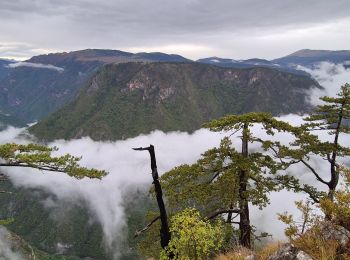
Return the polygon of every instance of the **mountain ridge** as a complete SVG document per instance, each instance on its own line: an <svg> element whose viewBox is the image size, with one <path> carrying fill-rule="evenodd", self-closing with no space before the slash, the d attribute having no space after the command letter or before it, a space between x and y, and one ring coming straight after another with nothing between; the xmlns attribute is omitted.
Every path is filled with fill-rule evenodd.
<svg viewBox="0 0 350 260"><path fill-rule="evenodd" d="M350 67L350 57L339 54L350 53L350 51L301 50L281 58L270 61L263 59L255 58L244 60L223 59L218 57L213 57L197 60L196 62L176 54L167 54L158 52L148 53L142 52L138 53L134 53L117 50L89 49L70 52L54 53L35 56L24 62L18 62L7 60L0 60L0 112L4 114L10 114L13 118L17 118L25 123L30 123L40 120L75 99L78 92L95 73L99 69L108 64L131 62L170 62L203 63L220 67L231 68L258 68L262 67L269 68L285 72L303 75L308 75L306 72L297 70L296 65L308 66L311 67L321 61L348 62L343 66ZM300 57L304 55L310 56L312 52L312 57ZM339 53L335 57L333 53ZM334 58L329 59L329 55Z"/></svg>
<svg viewBox="0 0 350 260"><path fill-rule="evenodd" d="M81 90L78 96L74 101L30 128L30 132L45 140L77 138L84 136L89 136L96 140L113 140L131 137L157 129L165 131L193 131L199 129L203 123L211 119L230 113L241 113L253 111L266 111L275 114L305 112L311 108L306 99L306 91L313 87L320 87L315 81L305 76L300 76L265 68L240 69L224 68L197 63L133 63L110 64L102 67Z"/></svg>
<svg viewBox="0 0 350 260"><path fill-rule="evenodd" d="M291 66L300 65L308 67L312 67L316 65L321 62L329 62L338 64L343 63L350 61L350 50L342 50L336 51L324 50L320 50L302 49L286 56L272 60L272 61L281 65L287 66Z"/></svg>
<svg viewBox="0 0 350 260"><path fill-rule="evenodd" d="M119 50L103 49L83 49L85 50L80 50L68 52L51 53L35 56L26 61L30 62L34 62L47 64L58 65L63 61L67 59L73 59L83 61L93 61L105 63L115 63L135 61L142 62L142 61L147 62L159 62L163 61L170 62L192 62L192 60L186 58L180 55L174 54L169 54L158 52L149 52L151 53L143 52L135 53L127 52Z"/></svg>
<svg viewBox="0 0 350 260"><path fill-rule="evenodd" d="M110 50L106 50L86 49L88 50L76 51L68 53L60 53L35 56L23 63L19 62L10 69L7 64L0 67L4 72L0 72L0 111L18 118L26 123L30 123L41 119L74 99L78 91L95 72L96 70L109 63L136 62L140 61L145 62L169 61L176 62L188 62L190 61L178 55L171 55L159 53L144 53L134 54L126 52Z"/></svg>

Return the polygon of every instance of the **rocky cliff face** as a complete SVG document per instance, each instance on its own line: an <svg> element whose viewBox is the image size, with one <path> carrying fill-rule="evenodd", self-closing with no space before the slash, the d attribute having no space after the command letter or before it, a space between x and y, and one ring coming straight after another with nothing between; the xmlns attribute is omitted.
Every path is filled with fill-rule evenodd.
<svg viewBox="0 0 350 260"><path fill-rule="evenodd" d="M74 138L84 136L89 136L97 140L120 139L134 136L157 129L168 131L180 130L185 131L193 131L200 128L204 122L231 113L243 113L253 111L267 111L275 115L306 112L310 107L307 101L307 94L310 89L319 85L308 77L291 74L265 68L242 69L224 68L195 63L127 63L125 64L107 65L94 75L79 95L75 101L61 109L30 129L32 133L43 139L50 140L57 138Z"/></svg>
<svg viewBox="0 0 350 260"><path fill-rule="evenodd" d="M170 55L162 53L139 53L135 54L116 50L101 50L89 49L87 50L77 51L66 53L56 53L36 56L23 63L15 63L8 61L0 60L0 110L7 114L14 116L29 123L42 118L61 107L68 102L74 99L78 91L96 70L106 64L144 61L145 62L165 61L178 62L185 62L190 61L178 55ZM7 67L11 62L13 67Z"/></svg>

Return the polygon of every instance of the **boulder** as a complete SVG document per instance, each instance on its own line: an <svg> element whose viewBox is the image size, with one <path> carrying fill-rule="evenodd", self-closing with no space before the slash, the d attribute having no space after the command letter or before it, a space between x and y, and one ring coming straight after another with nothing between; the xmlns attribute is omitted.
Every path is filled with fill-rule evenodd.
<svg viewBox="0 0 350 260"><path fill-rule="evenodd" d="M313 260L309 255L293 246L292 244L288 243L286 244L285 244L278 250L272 255L267 258L267 260Z"/></svg>
<svg viewBox="0 0 350 260"><path fill-rule="evenodd" d="M326 240L334 240L338 241L341 248L348 248L350 244L350 231L341 226L333 224L332 222L328 221L324 221L319 224L319 228L322 235Z"/></svg>

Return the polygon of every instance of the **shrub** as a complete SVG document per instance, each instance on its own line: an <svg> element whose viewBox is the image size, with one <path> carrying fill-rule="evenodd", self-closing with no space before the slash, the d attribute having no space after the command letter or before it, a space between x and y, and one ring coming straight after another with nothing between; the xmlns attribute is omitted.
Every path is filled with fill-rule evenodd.
<svg viewBox="0 0 350 260"><path fill-rule="evenodd" d="M223 244L223 230L221 222L217 221L212 223L202 219L199 212L195 209L189 208L173 216L171 219L170 229L172 238L167 249L161 252L161 259L167 259L167 255L171 253L175 255L175 259L187 260L198 259L205 259L218 252Z"/></svg>

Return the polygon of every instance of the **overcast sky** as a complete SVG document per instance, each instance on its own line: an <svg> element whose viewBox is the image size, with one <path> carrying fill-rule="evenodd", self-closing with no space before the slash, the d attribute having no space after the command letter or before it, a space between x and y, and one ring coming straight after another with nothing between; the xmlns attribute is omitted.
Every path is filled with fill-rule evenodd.
<svg viewBox="0 0 350 260"><path fill-rule="evenodd" d="M180 54L193 59L216 56L236 59L258 57L271 59L286 55L300 49L350 49L350 0L345 0L0 0L0 57L17 58L22 59L43 53L67 51L90 48L117 49L134 52L145 51L157 51Z"/></svg>

